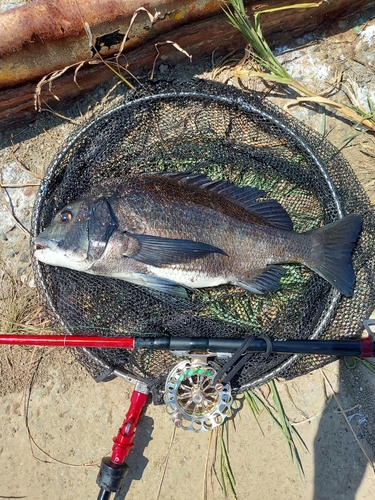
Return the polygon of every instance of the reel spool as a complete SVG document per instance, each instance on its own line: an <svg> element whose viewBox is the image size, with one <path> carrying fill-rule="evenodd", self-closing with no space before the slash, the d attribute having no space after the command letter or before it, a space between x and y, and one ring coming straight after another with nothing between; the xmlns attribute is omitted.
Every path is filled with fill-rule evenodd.
<svg viewBox="0 0 375 500"><path fill-rule="evenodd" d="M230 384L215 383L216 370L212 365L208 364L206 356L193 357L191 361L185 360L175 366L166 379L164 399L166 410L176 427L197 432L209 431L222 424L231 414L231 406L233 401Z"/></svg>

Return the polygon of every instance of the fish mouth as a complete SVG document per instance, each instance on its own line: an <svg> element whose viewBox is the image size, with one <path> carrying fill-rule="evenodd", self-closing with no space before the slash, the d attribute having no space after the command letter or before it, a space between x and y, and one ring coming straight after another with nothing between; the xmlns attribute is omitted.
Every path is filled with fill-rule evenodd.
<svg viewBox="0 0 375 500"><path fill-rule="evenodd" d="M56 249L58 245L58 241L50 239L40 237L36 237L34 240L34 244L35 248L36 251L41 250L47 249L54 250Z"/></svg>

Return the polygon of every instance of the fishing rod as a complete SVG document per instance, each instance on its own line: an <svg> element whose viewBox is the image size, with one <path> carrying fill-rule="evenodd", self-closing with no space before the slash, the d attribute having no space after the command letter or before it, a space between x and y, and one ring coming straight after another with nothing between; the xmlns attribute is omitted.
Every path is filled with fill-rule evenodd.
<svg viewBox="0 0 375 500"><path fill-rule="evenodd" d="M157 334L135 337L108 337L93 335L32 335L0 334L0 344L12 345L45 346L87 348L114 349L143 349L166 350L181 352L200 352L229 354L237 352L243 344L244 338L222 338L154 336ZM274 340L256 337L252 341L245 352L269 352L288 354L307 354L345 356L356 356L364 358L374 357L375 343L371 326L375 325L375 319L363 321L368 336L357 340Z"/></svg>
<svg viewBox="0 0 375 500"><path fill-rule="evenodd" d="M268 354L272 352L290 354L312 354L342 356L374 357L375 335L371 328L375 323L375 319L362 321L368 336L357 340L272 340L265 336L257 337L249 335L242 338L172 337L145 333L141 336L107 337L96 335L32 335L0 334L0 344L17 345L112 349L143 349L170 350L180 356L187 354L192 358L191 362L183 361L177 365L167 377L164 400L169 414L175 426L198 432L211 429L225 420L231 411L230 379L244 365L251 353L260 352ZM110 456L103 457L96 481L100 489L97 500L108 500L121 489L128 471L128 466L125 461L132 447L136 429L143 410L146 404L150 390L147 384L139 380L132 380L134 387L128 411L122 424L113 440L113 446ZM227 355L229 359L218 373L200 358L211 356ZM205 378L199 391L195 385L188 386L196 376ZM186 396L199 410L194 412L190 407L186 410ZM114 373L121 376L125 375L115 369Z"/></svg>

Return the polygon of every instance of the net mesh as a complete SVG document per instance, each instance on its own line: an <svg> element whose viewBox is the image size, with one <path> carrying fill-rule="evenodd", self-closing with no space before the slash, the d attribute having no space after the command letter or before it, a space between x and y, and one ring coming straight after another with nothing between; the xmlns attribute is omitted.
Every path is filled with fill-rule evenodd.
<svg viewBox="0 0 375 500"><path fill-rule="evenodd" d="M362 331L362 322L373 311L375 300L374 269L375 262L374 241L375 220L374 211L363 189L342 154L322 137L269 103L229 86L198 80L187 83L164 83L130 93L123 102L77 131L50 166L38 192L33 214L32 231L35 236L48 225L58 210L104 179L131 174L148 171L185 171L204 174L214 180L227 180L239 186L250 186L265 190L268 196L279 201L287 210L297 232L311 230L349 213L360 213L363 218L363 230L353 255L356 283L353 298L341 297L330 285L314 273L299 265L287 265L278 291L260 296L229 285L189 292L189 299L176 298L119 280L99 277L34 262L35 279L50 310L65 332L111 336L127 335L229 337L242 337L247 334L267 335L274 339L323 339L360 338ZM107 369L122 369L160 389L169 371L182 359L168 351L83 349L78 358L95 377ZM303 374L331 361L331 357L272 354L254 354L233 382L236 390L252 388L277 375L290 378ZM214 359L220 366L222 359Z"/></svg>

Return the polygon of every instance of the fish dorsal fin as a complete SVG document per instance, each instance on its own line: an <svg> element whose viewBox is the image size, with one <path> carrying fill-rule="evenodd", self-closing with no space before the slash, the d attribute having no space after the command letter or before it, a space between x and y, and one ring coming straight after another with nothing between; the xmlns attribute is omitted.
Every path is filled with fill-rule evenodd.
<svg viewBox="0 0 375 500"><path fill-rule="evenodd" d="M202 189L220 194L233 202L249 211L256 213L265 219L274 226L282 229L293 230L293 225L289 215L279 202L271 199L259 200L259 198L263 198L267 195L265 191L250 187L239 187L234 185L227 181L217 180L219 181L213 181L201 174L191 174L184 172L162 174L166 176L184 183L198 187Z"/></svg>

